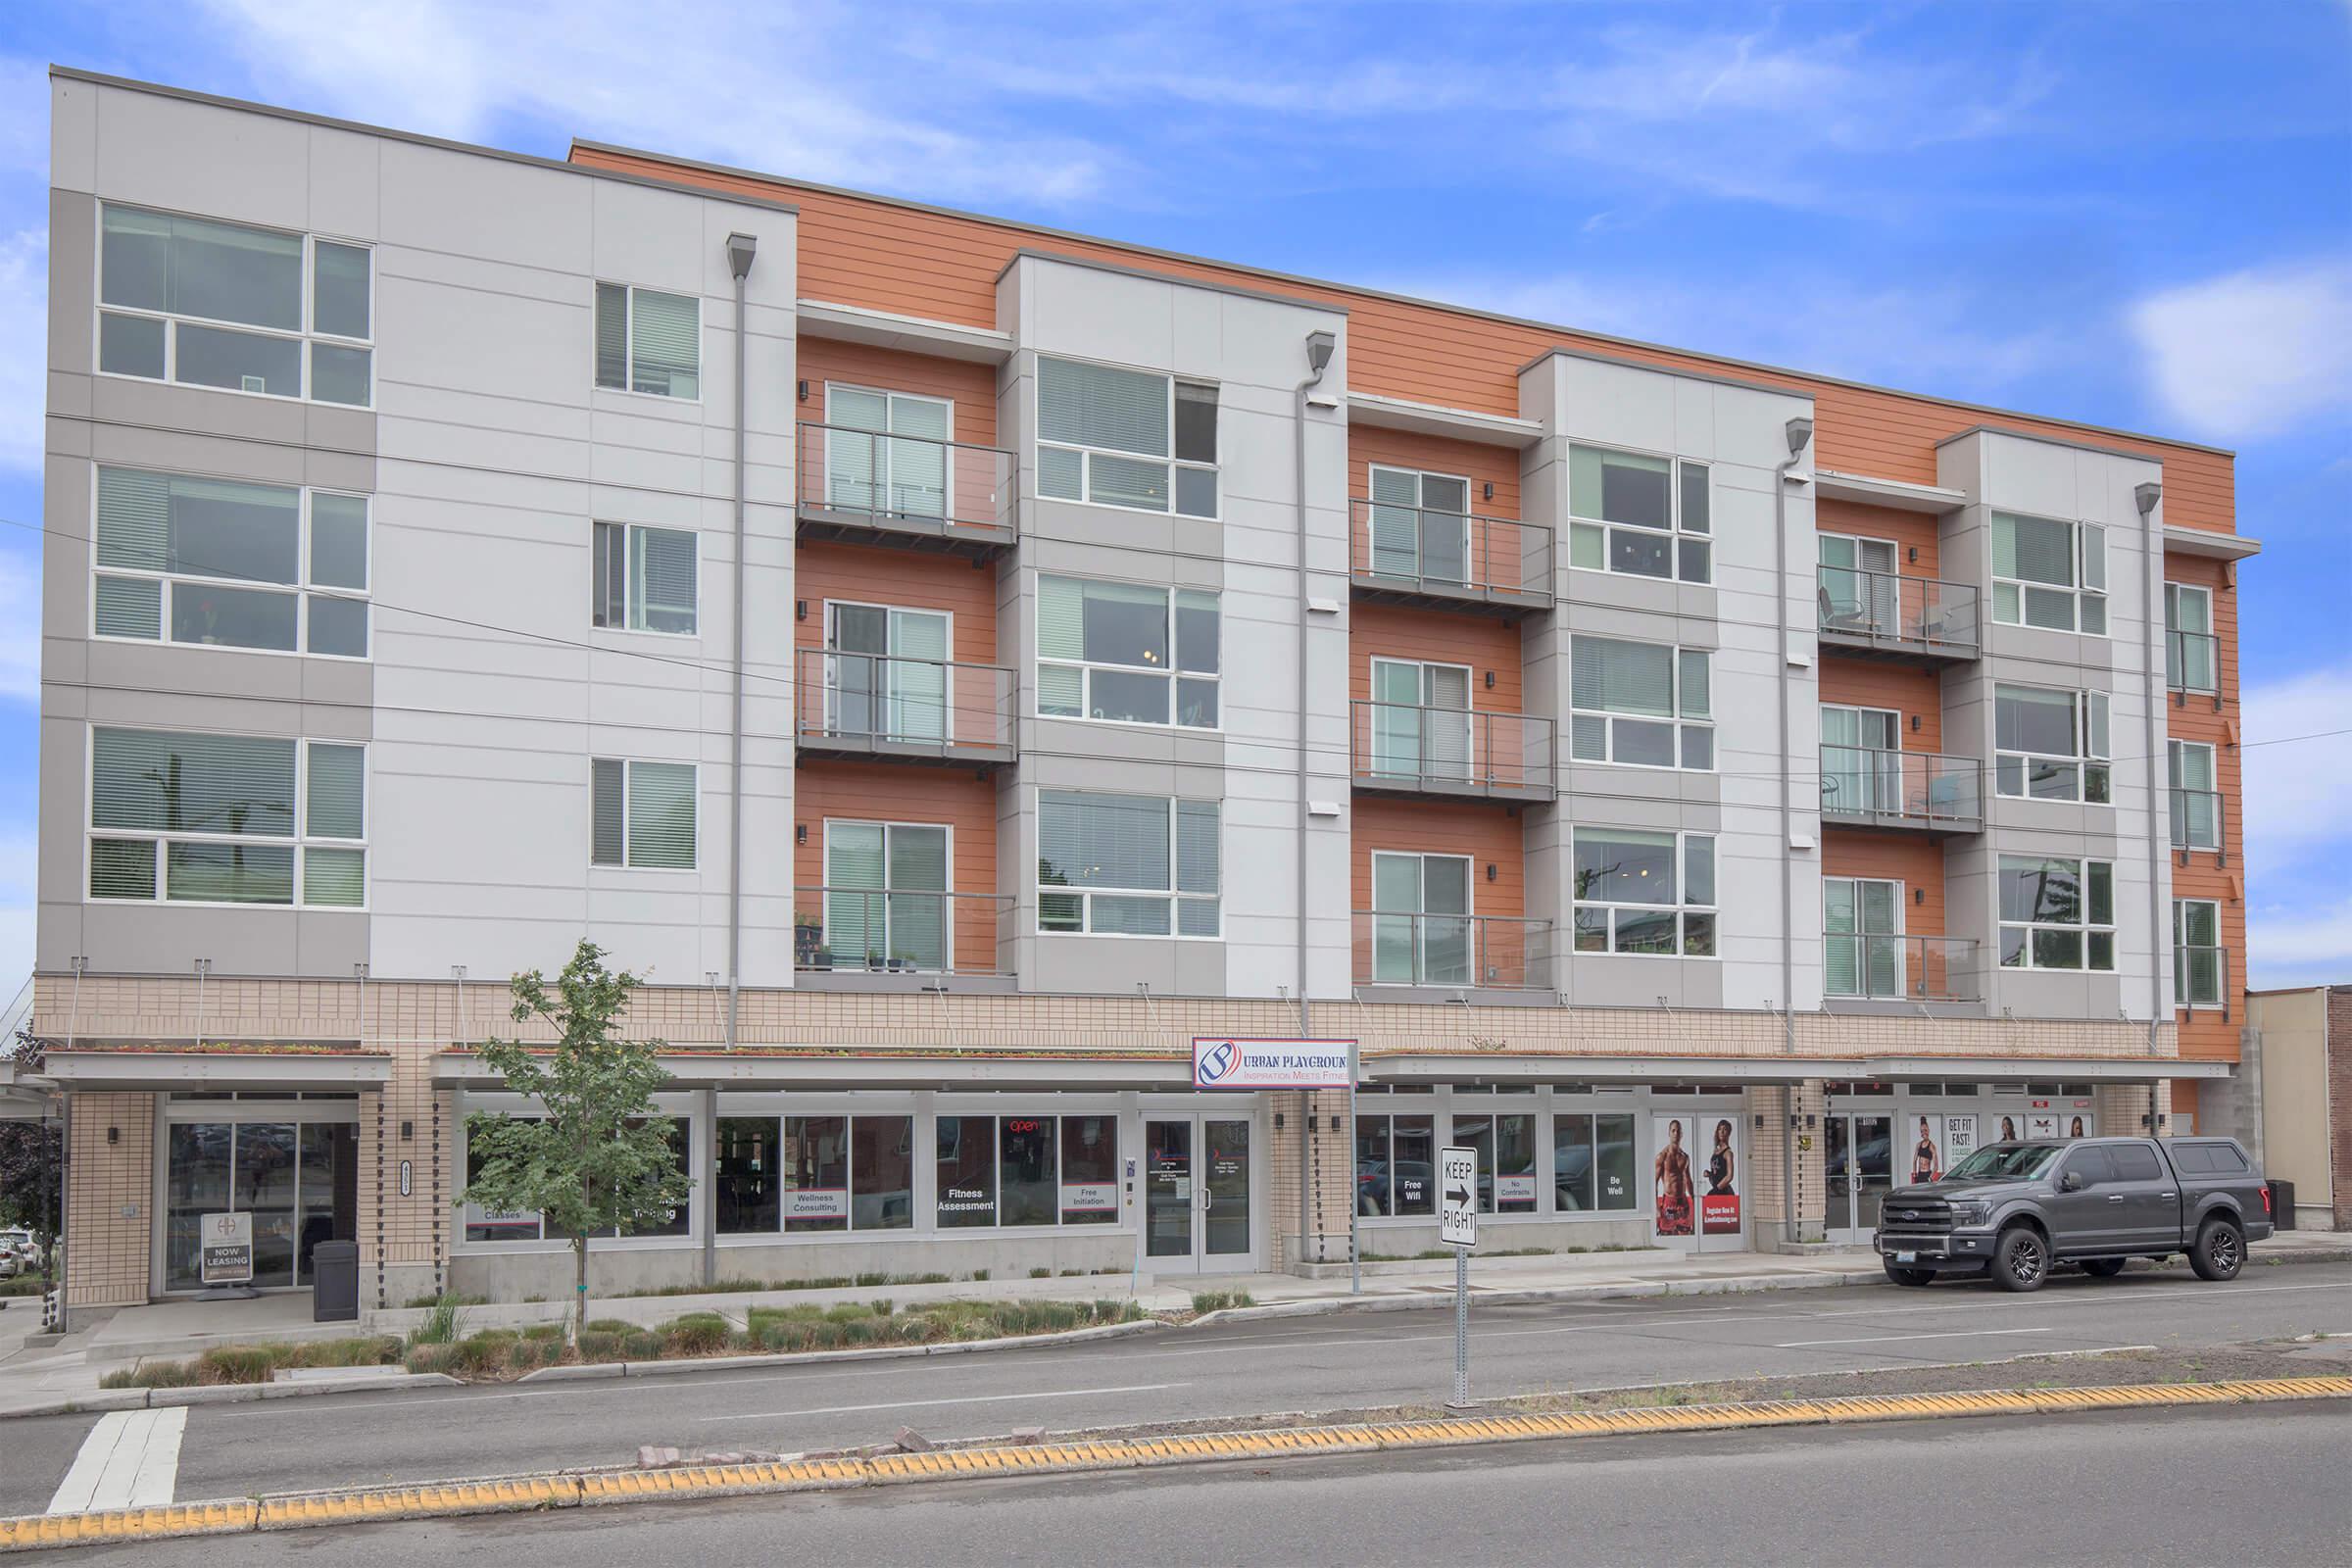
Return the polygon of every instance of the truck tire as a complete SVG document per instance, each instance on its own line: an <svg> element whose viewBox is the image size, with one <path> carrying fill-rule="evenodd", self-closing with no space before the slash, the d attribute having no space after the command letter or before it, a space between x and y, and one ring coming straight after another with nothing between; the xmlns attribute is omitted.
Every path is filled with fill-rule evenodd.
<svg viewBox="0 0 2352 1568"><path fill-rule="evenodd" d="M2082 1265L2086 1274L2099 1278L2109 1278L2119 1275L2126 1267L2128 1260L2120 1258L2098 1258L2084 1260Z"/></svg>
<svg viewBox="0 0 2352 1568"><path fill-rule="evenodd" d="M2234 1219L2219 1215L2208 1220L2201 1226L2189 1250L2189 1259L2193 1270L2200 1279L2210 1282L2226 1281L2236 1277L2242 1267L2245 1255L2244 1232Z"/></svg>
<svg viewBox="0 0 2352 1568"><path fill-rule="evenodd" d="M1889 1259L1884 1261L1885 1273L1893 1284L1902 1287L1924 1287L1930 1284L1935 1276L1935 1270L1898 1265Z"/></svg>
<svg viewBox="0 0 2352 1568"><path fill-rule="evenodd" d="M2002 1289L2016 1294L2036 1291L2046 1279L2050 1264L2050 1250L2046 1239L2032 1226L2020 1224L2002 1233L1999 1239L1990 1273Z"/></svg>

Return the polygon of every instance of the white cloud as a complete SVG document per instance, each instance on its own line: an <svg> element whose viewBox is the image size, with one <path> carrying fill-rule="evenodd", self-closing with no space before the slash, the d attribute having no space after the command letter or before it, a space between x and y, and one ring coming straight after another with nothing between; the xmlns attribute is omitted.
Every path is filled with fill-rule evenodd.
<svg viewBox="0 0 2352 1568"><path fill-rule="evenodd" d="M47 340L47 237L44 229L0 237L0 467L37 471L41 465L46 391Z"/></svg>
<svg viewBox="0 0 2352 1568"><path fill-rule="evenodd" d="M2161 292L2140 301L2130 313L2131 325L2148 362L2158 394L2177 418L2211 437L2234 440L2276 436L2317 417L2341 416L2352 395L2352 261L2319 261L2246 270Z"/></svg>
<svg viewBox="0 0 2352 1568"><path fill-rule="evenodd" d="M2249 890L2247 978L2254 988L2352 982L2352 900L2343 896L2347 878L2352 878L2352 818L2341 808L2343 781L2352 775L2352 733L2274 745L2295 737L2352 728L2352 662L2246 689L2243 695L2244 843Z"/></svg>
<svg viewBox="0 0 2352 1568"><path fill-rule="evenodd" d="M2266 990L2327 984L2352 984L2352 900L2308 907L2262 906L2250 912L2248 924L2248 988Z"/></svg>

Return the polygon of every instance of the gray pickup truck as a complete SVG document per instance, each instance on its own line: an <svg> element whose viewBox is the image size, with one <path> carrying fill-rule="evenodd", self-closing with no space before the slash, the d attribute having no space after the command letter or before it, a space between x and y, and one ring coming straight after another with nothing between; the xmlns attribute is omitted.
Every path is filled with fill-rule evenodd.
<svg viewBox="0 0 2352 1568"><path fill-rule="evenodd" d="M2037 1290L2057 1262L2074 1262L2099 1278L2119 1274L2132 1257L2163 1258L2185 1251L2196 1274L2207 1282L2231 1279L2243 1267L2247 1243L2273 1235L2269 1187L2241 1146L2228 1138L2098 1138L1999 1143L1977 1150L1935 1182L1892 1189L1884 1200L1875 1244L1889 1279L1901 1286L1923 1286L1944 1273L1989 1274L2004 1290Z"/></svg>

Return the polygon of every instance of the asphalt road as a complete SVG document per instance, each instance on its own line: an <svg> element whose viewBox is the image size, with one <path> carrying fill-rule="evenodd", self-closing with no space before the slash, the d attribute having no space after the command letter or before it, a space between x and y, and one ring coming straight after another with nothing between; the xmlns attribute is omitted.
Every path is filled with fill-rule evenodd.
<svg viewBox="0 0 2352 1568"><path fill-rule="evenodd" d="M1037 1350L650 1378L342 1396L192 1407L179 1452L176 1499L631 1462L641 1443L711 1450L793 1451L883 1441L904 1425L940 1437L982 1436L1033 1424L1057 1429L1240 1414L1440 1402L1450 1387L1452 1341L1449 1308L1268 1320ZM1638 1384L1997 1359L2041 1351L2239 1344L2315 1332L2352 1333L2352 1264L2258 1267L2230 1285L2203 1285L2182 1269L2102 1281L2064 1275L2035 1295L2015 1298L1974 1283L1911 1292L1881 1286L1690 1298L1474 1308L1471 1386L1476 1396ZM98 1418L84 1415L0 1421L0 1514L42 1512Z"/></svg>
<svg viewBox="0 0 2352 1568"><path fill-rule="evenodd" d="M1017 1481L957 1483L837 1494L402 1524L80 1550L74 1561L171 1564L397 1561L410 1567L485 1559L561 1560L570 1568L636 1568L655 1562L771 1564L786 1542L795 1560L881 1565L1111 1561L1127 1565L1331 1564L1353 1568L1487 1563L1754 1565L1892 1562L1915 1568L2005 1562L2162 1565L2229 1563L2321 1568L2352 1562L2352 1497L2343 1485L2352 1421L2340 1403L2004 1420L1969 1420L1546 1444Z"/></svg>

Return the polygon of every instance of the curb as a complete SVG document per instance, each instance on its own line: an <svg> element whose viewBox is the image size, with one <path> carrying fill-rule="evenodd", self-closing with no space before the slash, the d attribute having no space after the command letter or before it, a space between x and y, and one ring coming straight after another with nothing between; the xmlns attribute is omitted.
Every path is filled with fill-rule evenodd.
<svg viewBox="0 0 2352 1568"><path fill-rule="evenodd" d="M378 1390L398 1390L439 1386L464 1387L460 1379L437 1373L400 1375L299 1383L241 1384L195 1387L110 1391L51 1403L0 1412L0 1420L147 1408L284 1399Z"/></svg>
<svg viewBox="0 0 2352 1568"><path fill-rule="evenodd" d="M2329 1376L2198 1385L2154 1385L1850 1397L1530 1415L1498 1415L1149 1439L1071 1442L837 1458L501 1478L0 1520L0 1551L376 1522L856 1488L999 1476L1111 1471L1228 1461L1417 1449L1597 1436L1634 1436L1795 1426L2352 1397L2352 1377Z"/></svg>
<svg viewBox="0 0 2352 1568"><path fill-rule="evenodd" d="M867 1360L903 1359L936 1355L1022 1349L1126 1337L1164 1330L1171 1325L1149 1318L1040 1335L1007 1337L989 1340L814 1351L734 1355L643 1362L612 1362L537 1369L514 1381L520 1383L621 1377L636 1378Z"/></svg>

